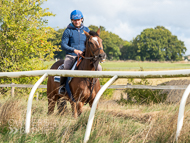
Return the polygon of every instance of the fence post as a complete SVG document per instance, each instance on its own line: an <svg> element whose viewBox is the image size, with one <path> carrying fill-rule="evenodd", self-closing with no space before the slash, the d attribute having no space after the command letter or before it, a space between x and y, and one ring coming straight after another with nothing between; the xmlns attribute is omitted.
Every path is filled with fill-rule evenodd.
<svg viewBox="0 0 190 143"><path fill-rule="evenodd" d="M30 131L30 125L31 111L32 106L33 96L35 92L38 87L48 75L46 72L35 84L32 89L29 96L28 101L27 110L26 117L25 132L26 133L28 134Z"/></svg>
<svg viewBox="0 0 190 143"><path fill-rule="evenodd" d="M117 80L118 76L116 75L109 80L109 81L104 84L98 92L93 102L90 113L87 125L84 139L84 143L88 143L87 142L89 139L90 134L93 122L94 117L98 102L100 98L103 93L108 87L109 86L116 80Z"/></svg>
<svg viewBox="0 0 190 143"><path fill-rule="evenodd" d="M14 97L14 91L15 87L11 86L11 96ZM14 85L14 83L11 83L11 85Z"/></svg>
<svg viewBox="0 0 190 143"><path fill-rule="evenodd" d="M181 129L182 129L184 117L185 107L188 96L190 92L190 84L189 84L184 93L181 100L179 110L178 116L177 127L176 136L176 140L178 143L178 138L180 134Z"/></svg>

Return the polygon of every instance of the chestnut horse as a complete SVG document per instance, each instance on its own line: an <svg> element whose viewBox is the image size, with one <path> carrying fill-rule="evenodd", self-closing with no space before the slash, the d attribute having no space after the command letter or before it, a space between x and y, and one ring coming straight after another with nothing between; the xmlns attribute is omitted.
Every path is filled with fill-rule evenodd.
<svg viewBox="0 0 190 143"><path fill-rule="evenodd" d="M54 108L57 101L58 107L58 111L61 112L66 106L66 101L69 101L71 105L72 109L73 116L76 118L82 113L82 108L85 103L89 103L89 104L91 108L95 97L97 93L100 89L100 83L98 78L85 78L73 77L73 78L70 83L70 88L75 101L77 102L75 102L69 98L68 94L66 92L64 95L60 94L58 94L59 87L60 87L59 83L54 82L54 76L49 76L48 79L47 87L48 105L48 114L50 114L54 112ZM93 71L97 70L97 67L100 61L104 61L106 57L106 55L103 49L102 41L99 36L100 32L99 28L97 32L91 31L89 33L85 31L84 32L87 38L86 44L86 48L82 60L78 66L77 70L84 70ZM62 60L58 61L52 65L51 69L56 69L65 61Z"/></svg>

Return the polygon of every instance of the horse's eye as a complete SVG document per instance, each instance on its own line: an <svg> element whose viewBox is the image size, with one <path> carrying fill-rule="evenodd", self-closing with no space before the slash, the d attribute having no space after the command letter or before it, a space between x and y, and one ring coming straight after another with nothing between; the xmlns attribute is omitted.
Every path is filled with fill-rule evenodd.
<svg viewBox="0 0 190 143"><path fill-rule="evenodd" d="M93 42L91 41L89 41L89 44L93 44Z"/></svg>

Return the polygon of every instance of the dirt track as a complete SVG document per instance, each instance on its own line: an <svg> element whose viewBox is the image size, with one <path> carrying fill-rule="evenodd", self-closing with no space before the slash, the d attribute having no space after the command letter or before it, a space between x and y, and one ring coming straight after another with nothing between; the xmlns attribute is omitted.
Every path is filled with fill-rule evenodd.
<svg viewBox="0 0 190 143"><path fill-rule="evenodd" d="M178 103L180 102L182 97L185 90L164 90L162 91L168 93L167 97L166 102L171 103ZM190 83L190 80L174 80L166 82L163 84L168 85L187 85L187 87ZM187 102L188 103L190 103L190 97L188 97Z"/></svg>

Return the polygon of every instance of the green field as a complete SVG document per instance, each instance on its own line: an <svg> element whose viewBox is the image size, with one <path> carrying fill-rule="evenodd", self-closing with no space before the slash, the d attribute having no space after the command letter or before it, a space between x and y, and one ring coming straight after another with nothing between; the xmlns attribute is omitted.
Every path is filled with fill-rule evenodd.
<svg viewBox="0 0 190 143"><path fill-rule="evenodd" d="M183 63L179 63L163 62L139 62L131 61L133 62L126 61L128 62L120 61L118 61L113 62L106 62L101 64L105 71L106 70L125 70L123 71L128 70L141 70L142 67L145 70L164 70L181 69L188 69L190 68L190 64L186 63L185 64Z"/></svg>
<svg viewBox="0 0 190 143"><path fill-rule="evenodd" d="M147 71L150 70L168 70L185 69L189 69L190 67L190 63L186 63L168 62L146 62L128 61L106 61L105 63L101 63L103 70L107 71L121 71L138 71L142 69ZM55 61L50 61L48 62L44 62L44 65L49 67L48 68L52 67L51 66Z"/></svg>

